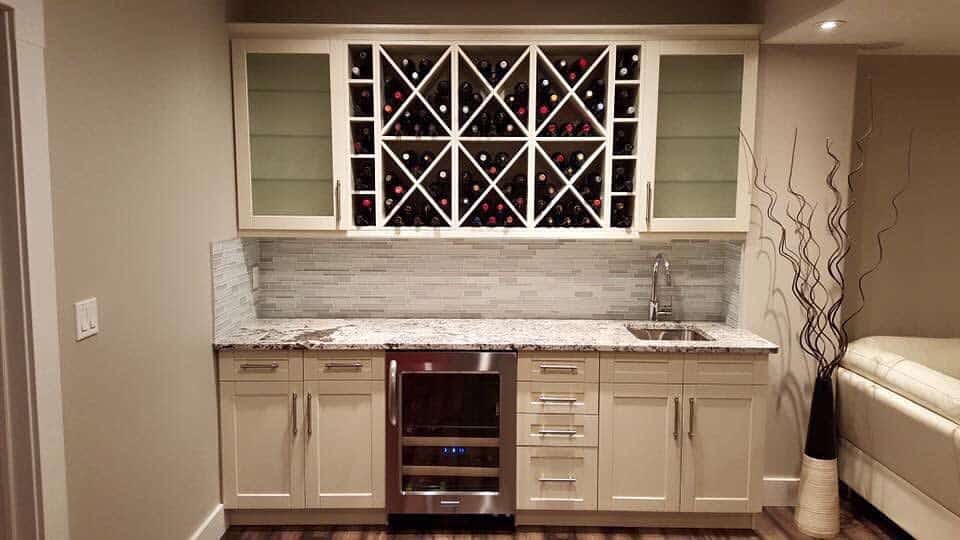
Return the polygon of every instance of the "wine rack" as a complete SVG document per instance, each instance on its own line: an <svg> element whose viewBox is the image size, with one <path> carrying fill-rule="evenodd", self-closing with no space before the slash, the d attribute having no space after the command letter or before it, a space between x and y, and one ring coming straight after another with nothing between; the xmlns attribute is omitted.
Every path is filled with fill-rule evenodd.
<svg viewBox="0 0 960 540"><path fill-rule="evenodd" d="M640 120L640 45L632 44L539 45L374 43L348 43L352 195L352 223L356 228L417 229L633 229L636 220L637 154Z"/></svg>

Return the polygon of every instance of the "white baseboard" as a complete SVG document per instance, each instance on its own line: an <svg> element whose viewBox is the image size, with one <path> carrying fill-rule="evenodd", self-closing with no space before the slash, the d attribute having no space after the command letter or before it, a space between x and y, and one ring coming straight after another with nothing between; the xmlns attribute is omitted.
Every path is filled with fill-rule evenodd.
<svg viewBox="0 0 960 540"><path fill-rule="evenodd" d="M189 540L220 540L226 531L226 524L223 504L218 504L192 535Z"/></svg>
<svg viewBox="0 0 960 540"><path fill-rule="evenodd" d="M796 506L798 498L799 477L774 477L770 476L763 479L764 486L763 503L764 506Z"/></svg>

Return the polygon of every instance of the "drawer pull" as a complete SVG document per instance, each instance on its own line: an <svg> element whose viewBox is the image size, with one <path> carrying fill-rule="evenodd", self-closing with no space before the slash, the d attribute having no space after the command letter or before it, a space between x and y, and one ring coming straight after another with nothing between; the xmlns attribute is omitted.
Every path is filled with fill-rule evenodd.
<svg viewBox="0 0 960 540"><path fill-rule="evenodd" d="M570 430L548 429L540 429L538 432L539 435L544 436L549 436L553 435L560 436L573 436L578 434L577 430Z"/></svg>
<svg viewBox="0 0 960 540"><path fill-rule="evenodd" d="M245 370L269 370L271 371L276 370L280 367L278 362L273 362L269 364L256 364L248 363L240 364L240 369Z"/></svg>
<svg viewBox="0 0 960 540"><path fill-rule="evenodd" d="M541 477L537 480L540 482L547 483L576 483L576 478L572 476L564 478L554 477Z"/></svg>
<svg viewBox="0 0 960 540"><path fill-rule="evenodd" d="M326 369L354 369L358 370L362 369L363 365L361 362L332 362L324 364Z"/></svg>
<svg viewBox="0 0 960 540"><path fill-rule="evenodd" d="M441 499L439 504L442 506L458 506L462 503L461 502L460 500L449 500Z"/></svg>
<svg viewBox="0 0 960 540"><path fill-rule="evenodd" d="M542 371L554 370L558 370L567 371L575 373L578 371L578 366L574 365L564 364L540 364L539 368Z"/></svg>
<svg viewBox="0 0 960 540"><path fill-rule="evenodd" d="M546 396L542 395L538 398L540 402L549 403L573 403L577 402L577 398L573 397Z"/></svg>

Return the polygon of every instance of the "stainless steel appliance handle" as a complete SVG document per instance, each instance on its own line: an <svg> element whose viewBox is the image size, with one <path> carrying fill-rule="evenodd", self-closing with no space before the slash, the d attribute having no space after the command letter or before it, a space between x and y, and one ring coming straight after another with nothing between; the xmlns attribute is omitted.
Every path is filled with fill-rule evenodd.
<svg viewBox="0 0 960 540"><path fill-rule="evenodd" d="M689 400L689 419L688 434L688 438L692 439L694 435L694 420L695 398L690 397Z"/></svg>
<svg viewBox="0 0 960 540"><path fill-rule="evenodd" d="M292 432L295 438L298 434L298 429L297 425L298 423L297 400L298 397L296 391L292 395L292 407L293 423Z"/></svg>
<svg viewBox="0 0 960 540"><path fill-rule="evenodd" d="M538 400L545 403L575 403L577 400L577 398L573 397L545 396L541 395Z"/></svg>
<svg viewBox="0 0 960 540"><path fill-rule="evenodd" d="M538 432L539 435L568 435L572 436L577 434L577 430L562 430L544 429L540 429Z"/></svg>
<svg viewBox="0 0 960 540"><path fill-rule="evenodd" d="M362 369L363 365L361 362L331 362L325 364L325 368L330 369Z"/></svg>
<svg viewBox="0 0 960 540"><path fill-rule="evenodd" d="M441 499L439 503L442 506L458 506L462 503L461 502L460 500L449 500Z"/></svg>
<svg viewBox="0 0 960 540"><path fill-rule="evenodd" d="M541 371L546 370L562 370L576 372L579 366L567 364L540 364L539 368Z"/></svg>
<svg viewBox="0 0 960 540"><path fill-rule="evenodd" d="M240 369L245 370L253 370L260 369L271 370L275 370L279 368L279 363L273 362L269 364L254 364L248 363L240 364Z"/></svg>
<svg viewBox="0 0 960 540"><path fill-rule="evenodd" d="M540 477L537 481L546 483L550 482L576 483L576 478L572 476L566 478L550 477Z"/></svg>
<svg viewBox="0 0 960 540"><path fill-rule="evenodd" d="M674 425L673 436L674 440L678 440L679 436L680 407L680 398L675 396L674 399Z"/></svg>
<svg viewBox="0 0 960 540"><path fill-rule="evenodd" d="M389 417L391 425L397 426L397 405L396 401L397 387L397 360L390 360L389 366L388 387L388 397Z"/></svg>
<svg viewBox="0 0 960 540"><path fill-rule="evenodd" d="M311 406L312 398L312 394L308 392L307 395L306 409L307 415L307 432L308 436L312 436L312 404Z"/></svg>

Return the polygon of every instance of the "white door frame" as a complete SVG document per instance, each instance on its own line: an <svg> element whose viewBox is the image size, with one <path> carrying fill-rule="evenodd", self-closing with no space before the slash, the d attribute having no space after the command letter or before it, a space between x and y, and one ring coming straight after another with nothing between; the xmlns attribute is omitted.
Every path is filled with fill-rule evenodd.
<svg viewBox="0 0 960 540"><path fill-rule="evenodd" d="M43 524L38 431L37 427L32 334L27 258L23 163L21 151L17 68L12 9L0 3L0 124L0 539L42 539L44 534Z"/></svg>

